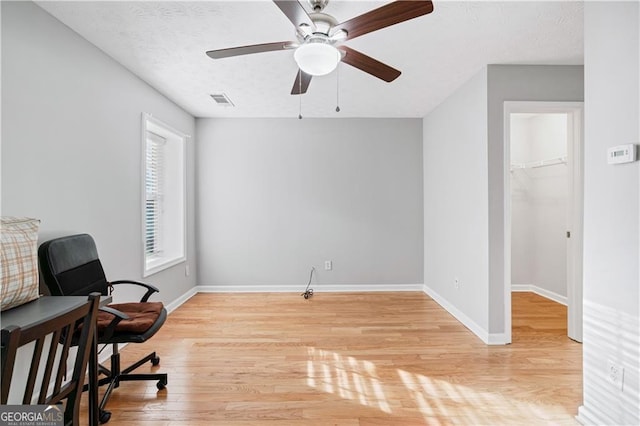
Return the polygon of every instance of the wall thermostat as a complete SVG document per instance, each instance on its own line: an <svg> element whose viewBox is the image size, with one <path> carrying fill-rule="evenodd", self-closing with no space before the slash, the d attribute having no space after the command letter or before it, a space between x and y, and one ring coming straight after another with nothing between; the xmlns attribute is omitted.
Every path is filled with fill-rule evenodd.
<svg viewBox="0 0 640 426"><path fill-rule="evenodd" d="M608 164L616 164L627 163L636 161L636 144L627 144L625 145L621 145L610 148L608 150L607 156Z"/></svg>

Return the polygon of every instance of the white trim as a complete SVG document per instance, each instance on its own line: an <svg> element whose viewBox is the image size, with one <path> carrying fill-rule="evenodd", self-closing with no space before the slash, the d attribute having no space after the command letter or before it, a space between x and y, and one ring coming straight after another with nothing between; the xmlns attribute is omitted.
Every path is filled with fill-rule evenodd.
<svg viewBox="0 0 640 426"><path fill-rule="evenodd" d="M423 291L444 309L454 317L487 345L503 345L509 343L506 335L502 333L496 334L490 334L483 328L461 311L432 289L424 284Z"/></svg>
<svg viewBox="0 0 640 426"><path fill-rule="evenodd" d="M535 287L533 284L512 284L511 287L512 292L533 292L532 288Z"/></svg>
<svg viewBox="0 0 640 426"><path fill-rule="evenodd" d="M177 298L173 301L164 306L166 310L168 314L170 314L187 301L192 297L198 293L197 288L193 287L182 295Z"/></svg>
<svg viewBox="0 0 640 426"><path fill-rule="evenodd" d="M326 292L390 292L394 291L403 292L409 292L414 291L419 292L423 291L423 284L334 284L330 285L326 284L311 285L315 293ZM297 293L303 293L306 287L303 283L299 285L281 285L277 286L265 285L198 285L195 288L198 293L245 293L249 292L268 293L280 293L284 292Z"/></svg>
<svg viewBox="0 0 640 426"><path fill-rule="evenodd" d="M583 236L584 200L583 148L584 144L584 111L581 104L575 111L567 116L571 121L568 147L568 164L570 176L569 181L571 198L568 204L568 222L572 237L568 239L567 280L568 331L568 337L582 343L583 329Z"/></svg>
<svg viewBox="0 0 640 426"><path fill-rule="evenodd" d="M509 344L512 340L512 317L511 284L512 275L511 256L512 224L511 217L512 203L511 190L511 126L510 116L513 107L511 102L504 102L503 111L503 125L504 129L503 142L503 209L504 235L503 246L504 268L503 272L504 316L504 332Z"/></svg>
<svg viewBox="0 0 640 426"><path fill-rule="evenodd" d="M180 137L186 139L190 139L191 135L186 134L182 132L160 120L155 117L150 113L142 112L143 120L147 120L158 126L163 127L168 130ZM146 131L144 132L145 136L146 136Z"/></svg>
<svg viewBox="0 0 640 426"><path fill-rule="evenodd" d="M504 313L505 333L510 343L512 326L511 311L511 203L510 118L511 113L545 113L562 112L567 113L571 124L568 134L568 164L570 168L570 183L572 187L569 204L568 227L572 234L568 247L567 266L568 271L567 278L568 336L577 341L582 342L582 242L583 212L582 159L583 133L582 129L584 102L549 102L527 101L505 101L503 108L504 133L503 138L504 143L503 150L503 195L504 239L503 243L504 271Z"/></svg>
<svg viewBox="0 0 640 426"><path fill-rule="evenodd" d="M511 339L510 335L508 336L504 333L489 333L488 338L487 345L506 345L511 343L510 339Z"/></svg>
<svg viewBox="0 0 640 426"><path fill-rule="evenodd" d="M145 269L145 273L142 277L148 277L164 270L185 262L187 261L186 255L181 256L174 259L164 261L156 266L152 266Z"/></svg>
<svg viewBox="0 0 640 426"><path fill-rule="evenodd" d="M531 284L512 284L511 288L513 292L531 292L536 294L540 296L561 304L567 307L568 301L567 297L535 285Z"/></svg>
<svg viewBox="0 0 640 426"><path fill-rule="evenodd" d="M142 262L143 267L142 274L145 278L184 262L188 259L188 246L187 235L188 229L187 220L187 151L186 144L190 136L178 130L164 122L152 116L152 114L143 112L141 115L141 131L140 135L141 147L141 178L140 183L141 193L141 208ZM162 131L160 136L167 138L176 139L180 141L180 147L182 151L182 162L181 166L182 172L182 186L181 190L182 194L182 244L183 250L178 256L174 256L170 258L161 258L159 262L152 262L148 266L145 252L146 240L146 224L145 220L146 202L146 182L145 173L147 165L146 162L146 155L147 135L150 126L155 127Z"/></svg>

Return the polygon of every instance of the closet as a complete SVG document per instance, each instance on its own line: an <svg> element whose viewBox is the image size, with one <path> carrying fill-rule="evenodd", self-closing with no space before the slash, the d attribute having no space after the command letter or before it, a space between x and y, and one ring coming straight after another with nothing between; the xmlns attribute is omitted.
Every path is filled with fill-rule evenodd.
<svg viewBox="0 0 640 426"><path fill-rule="evenodd" d="M532 291L563 304L567 305L567 240L570 200L570 174L567 164L569 126L568 113L514 113L510 115L511 201L511 282L513 291Z"/></svg>

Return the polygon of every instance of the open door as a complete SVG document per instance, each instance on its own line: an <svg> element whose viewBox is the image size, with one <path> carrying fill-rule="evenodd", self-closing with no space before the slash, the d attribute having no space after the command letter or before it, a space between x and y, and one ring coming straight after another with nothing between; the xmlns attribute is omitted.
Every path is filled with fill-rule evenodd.
<svg viewBox="0 0 640 426"><path fill-rule="evenodd" d="M582 126L583 104L574 102L505 102L504 110L505 116L505 291L505 316L508 320L508 337L511 338L511 293L514 289L532 291L568 306L568 338L582 342L582 229L583 215ZM523 243L524 237L530 237L530 241Z"/></svg>

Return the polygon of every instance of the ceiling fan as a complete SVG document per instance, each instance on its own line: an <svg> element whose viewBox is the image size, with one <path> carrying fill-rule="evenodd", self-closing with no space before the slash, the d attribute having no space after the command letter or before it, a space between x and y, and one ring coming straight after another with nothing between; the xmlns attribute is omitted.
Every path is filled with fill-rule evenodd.
<svg viewBox="0 0 640 426"><path fill-rule="evenodd" d="M214 50L205 52L209 57L216 59L263 52L295 49L294 58L300 68L290 94L295 95L306 93L313 76L325 75L334 70L341 61L387 82L395 80L402 72L341 43L368 33L433 12L433 3L429 0L401 0L390 3L339 24L333 16L322 12L330 0L308 0L313 11L309 14L297 0L272 0L276 5L295 26L297 41L288 41L259 44Z"/></svg>

